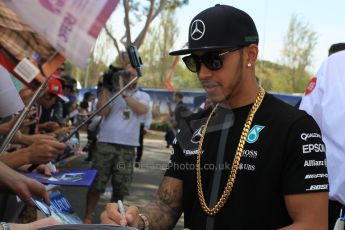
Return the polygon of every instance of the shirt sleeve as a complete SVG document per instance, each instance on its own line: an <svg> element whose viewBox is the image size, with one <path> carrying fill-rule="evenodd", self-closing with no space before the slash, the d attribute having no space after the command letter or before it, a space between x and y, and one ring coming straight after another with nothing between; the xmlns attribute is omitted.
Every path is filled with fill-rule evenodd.
<svg viewBox="0 0 345 230"><path fill-rule="evenodd" d="M182 181L183 175L183 170L180 170L184 167L179 167L186 162L184 160L184 155L181 148L178 143L177 139L175 136L173 143L173 148L166 172L165 171L165 176L169 176L174 178L181 179Z"/></svg>
<svg viewBox="0 0 345 230"><path fill-rule="evenodd" d="M140 103L144 105L145 107L149 108L150 98L148 94L144 92L136 91L141 93L139 94L135 94L137 95L133 98L136 100Z"/></svg>
<svg viewBox="0 0 345 230"><path fill-rule="evenodd" d="M306 115L294 123L290 129L287 142L286 141L285 163L283 171L283 190L284 194L295 194L313 192L328 192L328 183L327 162L325 154L326 149L321 137L321 133L319 128L313 118L308 115Z"/></svg>

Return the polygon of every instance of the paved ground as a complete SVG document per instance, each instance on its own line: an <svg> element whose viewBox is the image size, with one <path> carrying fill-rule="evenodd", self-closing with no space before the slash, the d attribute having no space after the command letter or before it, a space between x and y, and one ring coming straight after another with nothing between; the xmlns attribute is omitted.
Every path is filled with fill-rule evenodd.
<svg viewBox="0 0 345 230"><path fill-rule="evenodd" d="M171 150L166 148L164 140L146 139L144 141L144 151L141 168L135 168L134 176L131 191L131 195L126 198L124 202L127 205L135 205L140 208L153 199L154 195L164 174L166 165L169 159ZM70 187L61 187L62 190L65 195L70 201L75 210L80 217L84 217L86 208L86 196L87 190L86 188ZM99 215L104 208L107 202L109 202L111 194L111 186L108 186L104 195L103 194L92 219L93 223L99 223ZM80 169L89 168L89 163L84 161L84 157L81 157L71 163L70 167L74 169ZM177 225L174 229L178 230L183 228L183 220L181 217ZM85 141L85 136L81 135L82 140Z"/></svg>

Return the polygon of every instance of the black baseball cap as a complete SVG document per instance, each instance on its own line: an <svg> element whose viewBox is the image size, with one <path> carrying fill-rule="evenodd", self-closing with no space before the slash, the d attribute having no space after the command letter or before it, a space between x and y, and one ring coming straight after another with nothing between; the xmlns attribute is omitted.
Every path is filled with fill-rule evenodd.
<svg viewBox="0 0 345 230"><path fill-rule="evenodd" d="M252 44L258 44L259 38L257 30L254 21L247 13L232 6L218 4L213 7L211 7L201 12L196 16L192 20L189 28L188 49L184 49L170 52L169 55L182 55L190 53L194 51L211 51L223 49L232 49L245 46Z"/></svg>

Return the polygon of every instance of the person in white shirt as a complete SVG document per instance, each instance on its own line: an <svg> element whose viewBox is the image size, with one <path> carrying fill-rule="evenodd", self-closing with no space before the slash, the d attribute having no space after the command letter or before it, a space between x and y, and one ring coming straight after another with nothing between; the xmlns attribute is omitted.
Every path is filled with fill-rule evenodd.
<svg viewBox="0 0 345 230"><path fill-rule="evenodd" d="M129 188L132 178L134 164L135 148L139 146L139 136L141 116L149 111L149 104L150 98L147 94L137 89L135 84L121 96L117 98L99 113L103 118L102 122L100 123L96 146L92 158L92 167L98 171L97 175L87 195L87 205L86 216L84 220L85 225L91 223L91 216L100 198L100 194L104 192L108 181L111 177L111 183L113 188L111 201L115 202L122 199L129 194ZM118 71L116 74L123 79L123 85L129 83L136 76L136 72L129 64L125 66L126 71ZM110 90L106 87L102 87L97 106L98 108L106 103L111 96Z"/></svg>
<svg viewBox="0 0 345 230"><path fill-rule="evenodd" d="M345 204L345 130L342 124L344 123L345 117L345 51L338 51L345 48L345 43L339 43L331 46L329 52L329 57L324 61L316 75L310 82L306 90L306 94L302 99L300 109L304 110L314 118L318 124L321 130L323 140L326 146L326 153L328 170L329 188L329 229L332 229L340 213L340 210ZM315 176L323 176L321 175L315 174Z"/></svg>

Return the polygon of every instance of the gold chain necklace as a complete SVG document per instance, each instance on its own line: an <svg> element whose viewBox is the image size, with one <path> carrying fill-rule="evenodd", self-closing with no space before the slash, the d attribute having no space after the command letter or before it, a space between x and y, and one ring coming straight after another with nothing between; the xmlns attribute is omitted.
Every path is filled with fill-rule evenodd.
<svg viewBox="0 0 345 230"><path fill-rule="evenodd" d="M230 174L225 188L221 197L213 208L208 207L205 201L204 194L202 189L201 172L201 158L203 141L205 136L209 121L216 110L219 104L216 105L210 114L202 131L202 134L199 142L197 160L197 165L196 163L197 171L197 185L199 201L202 208L208 215L212 216L218 213L225 204L233 188L240 163L240 161L247 136L251 126L252 121L257 110L260 106L263 100L265 93L264 89L260 87L258 95L249 113L243 128L239 143L234 158L232 165Z"/></svg>

